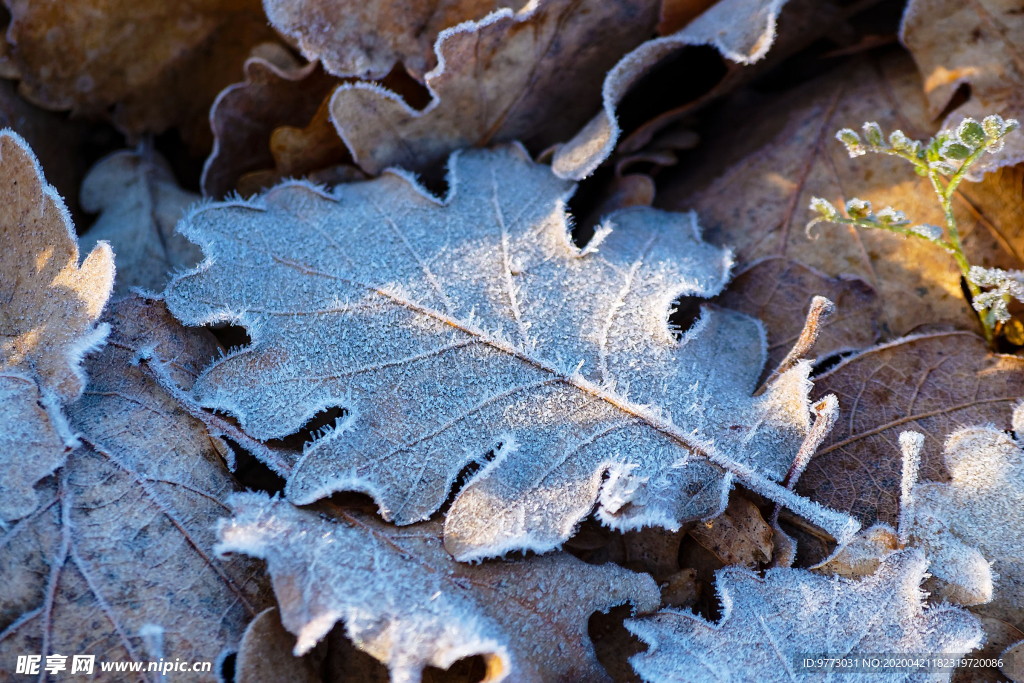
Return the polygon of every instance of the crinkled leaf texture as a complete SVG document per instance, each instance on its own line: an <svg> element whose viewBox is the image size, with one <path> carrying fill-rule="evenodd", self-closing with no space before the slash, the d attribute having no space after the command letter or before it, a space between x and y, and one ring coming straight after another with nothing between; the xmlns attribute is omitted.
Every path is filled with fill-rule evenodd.
<svg viewBox="0 0 1024 683"><path fill-rule="evenodd" d="M720 0L683 29L669 36L647 41L623 57L606 75L602 89L603 107L601 112L554 154L552 168L559 177L581 179L591 174L613 151L621 131L615 109L631 87L666 57L687 46L710 45L718 49L725 58L740 64L751 64L765 57L775 38L777 17L787 0Z"/></svg>
<svg viewBox="0 0 1024 683"><path fill-rule="evenodd" d="M400 173L338 187L331 196L303 183L282 184L256 201L213 204L199 209L179 226L208 256L198 269L174 280L166 295L173 314L192 326L232 319L248 328L254 344L211 365L194 387L201 404L236 415L246 431L260 440L290 435L325 407L343 406L348 417L308 446L285 491L295 504L307 504L341 489L371 493L386 518L404 525L426 519L443 503L462 469L474 463L485 464L456 498L445 523L446 546L461 560L499 555L513 549L551 550L569 537L576 523L595 507L604 522L623 530L653 524L675 529L682 522L720 513L734 478L792 507L844 540L857 529L853 520L801 499L776 483L787 470L809 426L807 364L786 372L762 397L751 397L764 362L764 332L756 319L709 306L679 341L667 326L668 311L677 296L714 296L724 287L731 254L701 241L694 216L637 208L614 213L589 246L581 251L571 241L564 205L574 186L531 162L520 147L452 155L447 200L434 199Z"/></svg>
<svg viewBox="0 0 1024 683"><path fill-rule="evenodd" d="M747 569L728 567L715 573L724 615L718 624L709 623L691 613L666 610L647 618L627 620L626 627L649 646L648 651L630 658L634 668L647 683L736 683L752 681L785 682L812 678L795 672L793 655L815 653L848 656L885 653L893 655L919 653L962 654L980 646L985 637L979 620L965 610L947 605L924 607L921 585L928 564L920 550L907 550L888 556L875 573L859 581L833 576L822 576L802 569L780 568L768 570L762 578ZM886 677L876 673L858 674L846 673L838 678L851 683L872 683ZM914 676L913 680L949 681L949 673Z"/></svg>
<svg viewBox="0 0 1024 683"><path fill-rule="evenodd" d="M420 172L440 164L456 149L522 139L537 151L570 138L601 105L600 83L619 57L645 40L657 20L657 2L646 0L538 0L514 14L509 8L445 30L438 36L435 48L438 65L424 77L433 100L421 111L411 108L400 96L373 83L355 82L340 86L330 100L331 119L358 165L368 173L379 174L384 168L396 166Z"/></svg>
<svg viewBox="0 0 1024 683"><path fill-rule="evenodd" d="M1024 451L1019 440L1024 432L1024 407L1018 406L1013 421L1017 439L992 426L964 428L953 433L946 442L944 458L951 480L945 483L928 482L917 485L913 490L907 517L911 544L922 546L933 560L931 571L939 582L937 592L940 598L963 604L980 605L974 611L1013 623L1024 622L1024 458Z"/></svg>
<svg viewBox="0 0 1024 683"><path fill-rule="evenodd" d="M525 0L435 0L428 2L413 0L392 0L385 3L354 0L263 0L266 13L273 27L297 41L305 57L312 61L321 60L328 72L336 75L375 78L384 77L399 61L417 79L436 63L431 49L435 37L443 30L465 21L479 19L502 7L521 8Z"/></svg>
<svg viewBox="0 0 1024 683"><path fill-rule="evenodd" d="M894 447L900 433L907 429L924 433L937 445L963 425L1009 423L1007 411L1024 393L1024 357L992 353L981 336L967 332L948 331L913 336L878 345L851 356L815 379L815 391L834 393L847 410L828 438L824 440L799 482L795 490L829 507L849 512L866 525L879 521L895 525L898 521L902 475L901 460ZM939 447L925 448L919 465L922 480L943 481L949 477Z"/></svg>
<svg viewBox="0 0 1024 683"><path fill-rule="evenodd" d="M248 621L268 605L269 591L258 564L243 557L219 559L212 555L214 540L212 521L225 513L224 498L238 488L221 459L226 445L211 437L202 423L188 415L142 368L138 357L151 354L167 359L166 372L175 381L189 387L199 369L219 347L206 331L183 329L160 303L131 297L115 304L107 317L113 327L106 347L86 361L90 379L81 400L68 407L69 421L83 443L68 456L66 465L40 486L42 502L34 512L15 523L0 538L0 653L5 667L13 667L14 654L92 654L106 661L215 660L237 645ZM119 683L130 679L123 673L100 673L98 665L94 682ZM212 683L219 678L213 673L193 674L191 680ZM163 636L143 639L142 627Z"/></svg>
<svg viewBox="0 0 1024 683"><path fill-rule="evenodd" d="M587 620L592 612L631 602L635 611L650 611L658 607L661 593L652 578L612 565L591 566L565 553L514 561L499 561L473 565L456 563L444 548L439 521L399 530L368 516L340 511L334 520L261 493L243 493L229 499L235 518L218 523L219 552L240 552L267 560L284 626L297 636L295 655L307 653L341 619L355 644L388 665L393 683L418 683L425 665L446 668L462 657L485 655L493 681L507 679L525 683L549 681L608 681L587 636Z"/></svg>
<svg viewBox="0 0 1024 683"><path fill-rule="evenodd" d="M108 326L95 324L111 292L114 276L113 254L108 244L99 243L80 266L78 242L70 217L60 196L45 180L39 164L25 140L10 130L0 131L0 397L0 520L13 520L28 514L38 505L33 485L59 468L76 441L61 412L61 404L78 398L86 378L80 365L84 355L98 345L107 334Z"/></svg>

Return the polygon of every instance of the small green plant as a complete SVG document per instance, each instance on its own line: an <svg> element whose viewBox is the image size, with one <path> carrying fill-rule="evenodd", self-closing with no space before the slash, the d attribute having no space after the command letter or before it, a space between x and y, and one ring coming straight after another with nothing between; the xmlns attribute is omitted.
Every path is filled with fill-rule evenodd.
<svg viewBox="0 0 1024 683"><path fill-rule="evenodd" d="M810 203L810 210L818 215L807 225L808 231L817 223L824 222L884 230L929 241L944 249L952 255L966 281L986 339L993 345L997 329L1011 319L1007 306L1012 297L1024 302L1024 272L971 266L964 253L953 210L953 195L973 164L986 152L994 153L1001 150L1006 136L1018 128L1018 120L987 116L981 123L966 117L955 130L943 130L926 143L908 138L901 130L893 131L886 142L879 124L871 122L863 125L863 137L851 129L839 130L835 137L843 143L852 158L871 152L897 156L910 162L919 176L929 177L944 213L946 228L928 224L913 225L903 212L889 207L875 213L870 202L855 198L845 202L845 217L827 200L815 196Z"/></svg>

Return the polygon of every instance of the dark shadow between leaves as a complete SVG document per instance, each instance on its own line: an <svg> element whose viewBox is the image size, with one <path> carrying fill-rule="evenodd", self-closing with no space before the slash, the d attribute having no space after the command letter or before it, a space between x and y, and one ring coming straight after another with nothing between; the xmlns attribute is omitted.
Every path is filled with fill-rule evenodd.
<svg viewBox="0 0 1024 683"><path fill-rule="evenodd" d="M245 327L240 325L233 325L225 322L205 326L205 329L209 330L223 347L229 351L250 346L252 344L252 340Z"/></svg>

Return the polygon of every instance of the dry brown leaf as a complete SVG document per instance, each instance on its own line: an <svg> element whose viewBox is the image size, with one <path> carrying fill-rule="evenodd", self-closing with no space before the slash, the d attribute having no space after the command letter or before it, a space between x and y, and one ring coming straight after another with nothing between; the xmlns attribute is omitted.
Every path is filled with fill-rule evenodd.
<svg viewBox="0 0 1024 683"><path fill-rule="evenodd" d="M556 152L551 166L559 177L581 179L589 175L611 154L621 133L615 110L629 89L664 58L683 47L695 45L713 45L728 59L740 64L751 64L763 58L774 40L776 23L780 10L787 0L721 0L682 30L670 36L648 41L626 55L606 75L602 89L603 111L587 123L572 139Z"/></svg>
<svg viewBox="0 0 1024 683"><path fill-rule="evenodd" d="M655 182L649 175L637 173L622 175L616 175L602 191L601 198L591 211L576 222L577 228L590 229L595 229L605 217L618 210L636 206L652 206L655 194Z"/></svg>
<svg viewBox="0 0 1024 683"><path fill-rule="evenodd" d="M61 412L61 404L76 399L84 386L85 376L80 364L84 355L98 346L107 334L107 326L95 324L111 292L114 276L113 254L108 244L98 245L79 267L78 241L69 215L59 195L44 179L41 168L24 139L8 130L0 131L0 392L4 398L0 408L0 521L17 519L33 511L39 501L33 485L59 468L77 441Z"/></svg>
<svg viewBox="0 0 1024 683"><path fill-rule="evenodd" d="M971 653L972 658L990 661L994 661L1002 658L1004 662L1001 673L1000 667L960 667L953 672L950 683L1004 683L1008 680L1013 680L1008 673L1009 668L1006 664L1011 664L1011 657L1006 651L1015 643L1024 639L1024 633L1006 622L990 618L982 617L980 621L985 632L986 640L981 648Z"/></svg>
<svg viewBox="0 0 1024 683"><path fill-rule="evenodd" d="M907 338L873 348L843 361L831 370L815 378L816 392L837 394L842 410L840 418L801 478L796 490L823 504L852 513L868 526L878 520L893 525L897 522L902 476L898 435L907 429L924 433L927 439L922 458L921 479L943 481L948 477L940 455L945 438L963 424L991 424L1009 426L1009 407L1024 394L1024 358L992 354L981 337L965 332L947 332Z"/></svg>
<svg viewBox="0 0 1024 683"><path fill-rule="evenodd" d="M585 560L588 558L580 556L589 552L606 547L616 538L620 543L622 534L602 525L598 520L591 516L584 519L575 529L572 536L567 540L564 546L566 550L575 551L576 556Z"/></svg>
<svg viewBox="0 0 1024 683"><path fill-rule="evenodd" d="M188 3L138 2L134 0L90 0L81 3L61 0L4 0L11 13L5 71L20 78L20 92L29 100L48 109L67 110L86 116L109 116L128 135L161 131L174 126L183 126L185 135L199 146L208 143L207 110L219 91L234 81L252 46L275 37L265 20L259 0L200 0Z"/></svg>
<svg viewBox="0 0 1024 683"><path fill-rule="evenodd" d="M615 683L641 683L641 680L629 663L629 658L644 649L644 645L626 629L623 622L631 615L628 605L610 609L607 614L597 613L590 618L588 632L595 649L598 660Z"/></svg>
<svg viewBox="0 0 1024 683"><path fill-rule="evenodd" d="M270 188L287 178L306 178L312 182L332 186L340 183L366 179L365 175L355 166L351 164L351 155L340 138L330 118L329 95L321 104L309 124L302 128L287 126L276 128L270 136L269 146L274 168L251 171L242 175L238 180L236 190L244 197L253 195Z"/></svg>
<svg viewBox="0 0 1024 683"><path fill-rule="evenodd" d="M846 40L851 29L850 18L877 0L853 4L836 0L788 0L779 16L775 29L776 37L766 57L752 64L734 62L719 51L716 67L708 64L708 51L716 49L706 46L687 46L665 56L630 88L620 103L620 125L625 129L616 147L616 166L632 158L640 158L659 149L659 138L665 131L670 139L674 127L692 125L696 113L745 85L752 83L762 76L785 72L783 65L789 58L815 44L821 45L823 41ZM678 73L693 74L677 91L676 81L671 75ZM659 104L653 106L647 102L652 98Z"/></svg>
<svg viewBox="0 0 1024 683"><path fill-rule="evenodd" d="M900 40L911 52L920 70L931 117L937 118L950 107L959 89L967 85L969 98L947 114L943 127L955 127L965 116L981 120L989 114L999 114L1006 118L1024 118L1024 59L1020 47L1024 42L1024 19L1018 2L1001 0L910 0L905 11L900 33ZM1024 135L1008 136L1004 149L998 153L982 157L970 172L975 176L1002 166L1012 166L1024 160Z"/></svg>
<svg viewBox="0 0 1024 683"><path fill-rule="evenodd" d="M724 307L750 314L765 323L768 334L769 368L777 367L798 339L805 323L812 296L824 296L835 304L837 312L822 322L814 350L819 359L839 352L868 347L878 340L877 320L880 306L877 295L872 287L861 278L846 276L832 278L812 268L783 257L768 257L751 264L734 276L727 289L716 301Z"/></svg>
<svg viewBox="0 0 1024 683"><path fill-rule="evenodd" d="M83 181L80 198L83 209L100 215L81 241L84 250L101 242L111 244L116 255L117 274L114 293L122 297L134 286L153 292L161 292L173 272L194 266L203 259L201 249L173 230L190 205L199 200L199 196L179 188L170 167L162 157L147 145L135 151L119 151L97 162Z"/></svg>
<svg viewBox="0 0 1024 683"><path fill-rule="evenodd" d="M901 549L899 538L892 528L884 524L876 524L864 530L826 562L813 569L819 573L857 579L866 577L875 573L884 559L890 554Z"/></svg>
<svg viewBox="0 0 1024 683"><path fill-rule="evenodd" d="M686 525L677 531L671 531L657 527L649 527L636 531L630 531L623 534L624 564L631 569L651 574L654 579L660 583L679 571L679 554L681 541L685 536L690 525Z"/></svg>
<svg viewBox="0 0 1024 683"><path fill-rule="evenodd" d="M337 624L326 637L327 649L323 679L325 683L389 683L390 677L386 666L372 656L357 648L345 634L345 624Z"/></svg>
<svg viewBox="0 0 1024 683"><path fill-rule="evenodd" d="M215 661L238 643L247 622L266 606L266 585L257 564L239 559L219 560L212 555L213 531L210 521L225 512L221 500L236 488L213 441L202 424L190 417L139 368L138 357L152 353L168 359L167 373L187 387L218 347L208 332L183 330L160 303L132 297L115 304L107 317L113 328L105 349L87 360L89 383L82 398L68 409L70 422L84 443L45 487L44 502L33 514L18 521L0 540L0 640L0 647L9 654L94 654L97 658L97 680L121 683L125 673L99 673L99 661L190 660ZM214 682L218 672L191 676L193 681Z"/></svg>
<svg viewBox="0 0 1024 683"><path fill-rule="evenodd" d="M773 568L782 567L789 568L793 567L797 560L798 544L798 539L786 531L777 520L773 520L771 527L772 529L772 560L768 563L767 568Z"/></svg>
<svg viewBox="0 0 1024 683"><path fill-rule="evenodd" d="M740 101L735 113L749 125L734 128L738 121L729 118L719 144L709 143L706 154L694 162L701 173L681 176L659 189L659 206L696 209L711 242L733 246L742 265L769 256L785 256L834 276L850 274L863 278L876 289L881 303L880 325L884 340L909 333L921 325L944 323L971 330L978 329L975 315L962 294L959 271L950 255L921 239L910 240L889 232L828 225L816 225L810 239L805 232L810 198L817 195L839 204L853 197L870 200L877 207L891 206L904 211L916 223L944 224L940 207L927 179L918 177L904 160L876 155L851 159L833 135L841 127L859 128L864 121L877 121L886 132L901 127L908 135L926 138L931 131L916 71L908 58L897 55L878 62L836 72L785 94L753 120ZM1024 267L1020 257L1024 236L1018 216L1021 197L1020 172L1007 169L976 184L964 183L955 200L957 219L970 263L1014 269Z"/></svg>
<svg viewBox="0 0 1024 683"><path fill-rule="evenodd" d="M245 81L228 86L217 97L210 111L210 122L214 137L214 147L204 166L201 184L205 196L219 198L238 188L238 180L247 173L276 167L276 160L269 143L276 129L285 126L300 127L308 124L339 81L325 73L317 62L301 65L284 47L271 43L257 48L244 64ZM344 149L332 128L331 137L335 139L337 148ZM293 173L286 169L284 175Z"/></svg>
<svg viewBox="0 0 1024 683"><path fill-rule="evenodd" d="M585 633L590 614L629 602L640 613L656 609L660 595L652 578L611 565L591 566L563 552L524 560L469 564L457 563L444 549L441 523L434 521L403 529L383 524L374 517L334 509L334 518L301 509L258 492L232 495L233 518L218 523L219 552L240 552L264 559L272 578L284 626L298 637L294 653L304 655L341 620L357 646L388 665L393 683L417 682L426 665L445 669L461 658L483 655L491 681L507 676L523 683L556 680L588 682L608 680Z"/></svg>
<svg viewBox="0 0 1024 683"><path fill-rule="evenodd" d="M234 683L321 683L318 658L316 651L297 658L292 652L296 638L281 625L279 611L275 606L265 610L249 623L242 638L236 659Z"/></svg>
<svg viewBox="0 0 1024 683"><path fill-rule="evenodd" d="M0 129L9 128L24 138L45 170L47 182L53 186L64 200L77 225L83 216L77 198L79 187L88 169L87 160L90 147L106 142L116 133L100 125L70 119L66 116L42 109L31 104L18 94L16 83L0 79Z"/></svg>
<svg viewBox="0 0 1024 683"><path fill-rule="evenodd" d="M700 588L696 576L696 570L687 567L667 578L661 585L662 606L673 608L691 608L695 606L700 598Z"/></svg>
<svg viewBox="0 0 1024 683"><path fill-rule="evenodd" d="M315 171L351 161L349 153L330 120L330 98L325 98L308 124L301 128L289 126L282 126L274 130L270 138L270 148L275 164L275 172L279 178L307 176L307 169L314 172L308 174L315 182ZM366 178L354 167L346 163L345 167L352 170L347 174L346 181Z"/></svg>
<svg viewBox="0 0 1024 683"><path fill-rule="evenodd" d="M702 13L714 5L717 0L662 0L659 21L657 28L657 34L664 36L674 33L683 28Z"/></svg>
<svg viewBox="0 0 1024 683"><path fill-rule="evenodd" d="M741 495L732 494L728 506L722 514L709 521L697 523L690 531L690 535L699 543L710 551L726 565L753 566L770 561L772 557L772 529L763 519L757 507Z"/></svg>
<svg viewBox="0 0 1024 683"><path fill-rule="evenodd" d="M263 0L267 15L277 29L296 40L304 55L311 61L319 60L333 75L366 78L382 78L400 61L413 77L420 78L437 64L433 50L436 38L444 30L464 22L481 19L500 8L520 9L528 3L524 0L433 0L426 2L411 0L387 0L383 2L365 2L349 0Z"/></svg>
<svg viewBox="0 0 1024 683"><path fill-rule="evenodd" d="M418 172L443 162L456 148L519 140L537 152L572 135L601 104L600 82L619 57L649 35L656 21L657 3L653 0L542 0L515 14L508 10L493 13L481 21L465 23L441 33L437 42L438 66L425 77L434 100L421 111L414 110L398 96L372 84L355 82L338 87L331 101L331 117L357 164L372 175L394 165Z"/></svg>
<svg viewBox="0 0 1024 683"><path fill-rule="evenodd" d="M704 546L697 542L689 533L681 544L679 562L684 569L694 569L696 581L709 585L714 581L714 573L725 566L722 561Z"/></svg>

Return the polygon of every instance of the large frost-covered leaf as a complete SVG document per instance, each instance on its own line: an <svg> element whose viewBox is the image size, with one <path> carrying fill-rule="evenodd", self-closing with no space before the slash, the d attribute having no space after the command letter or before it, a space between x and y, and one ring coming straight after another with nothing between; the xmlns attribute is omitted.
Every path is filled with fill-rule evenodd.
<svg viewBox="0 0 1024 683"><path fill-rule="evenodd" d="M923 553L909 549L886 557L876 573L859 581L833 576L821 576L802 569L779 568L768 570L763 578L745 569L728 567L716 573L716 582L724 613L719 623L709 623L691 613L667 610L646 618L626 621L627 627L650 647L630 660L636 670L647 683L737 683L750 681L781 682L811 679L795 671L795 654L825 654L854 657L859 654L963 654L981 645L984 635L978 619L961 609L944 605L925 608L920 587L928 564ZM847 674L837 677L852 683L873 683L881 678L879 673ZM948 673L913 678L917 680L949 681Z"/></svg>
<svg viewBox="0 0 1024 683"><path fill-rule="evenodd" d="M609 564L594 567L564 553L522 560L489 562L477 565L456 563L443 547L440 522L434 521L401 530L360 514L341 511L332 519L260 493L243 493L229 498L235 517L218 523L219 552L242 552L266 560L280 608L282 625L297 636L295 655L305 654L341 620L354 643L389 666L392 683L415 683L426 665L446 668L460 658L483 654L488 660L489 682L506 679L526 683L549 681L592 682L609 680L596 658L586 630L590 614L630 602L636 612L657 609L660 594L652 578Z"/></svg>
<svg viewBox="0 0 1024 683"><path fill-rule="evenodd" d="M80 366L83 355L105 338L107 327L95 324L110 294L114 275L113 255L108 244L99 244L79 266L78 240L62 199L43 177L41 169L27 143L11 130L0 131L0 399L0 521L16 519L33 511L38 500L32 486L58 468L76 442L61 413L61 404L78 398L84 384L84 373Z"/></svg>
<svg viewBox="0 0 1024 683"><path fill-rule="evenodd" d="M776 482L785 474L808 428L806 363L785 372L762 397L752 397L764 360L763 328L751 317L710 307L679 341L666 326L669 309L678 296L712 296L723 288L731 261L729 252L701 242L693 215L636 208L612 214L609 226L582 252L570 240L564 203L573 188L515 148L455 155L450 161L450 195L441 203L400 175L341 186L330 196L301 183L282 184L254 203L230 202L203 207L178 227L204 248L208 261L168 287L168 306L189 325L234 319L249 329L254 345L213 364L194 387L201 404L236 415L245 430L260 440L288 436L326 407L343 406L349 416L307 448L285 490L292 501L303 505L342 489L370 492L387 519L406 524L425 519L441 505L462 469L495 454L455 500L446 521L446 545L461 559L500 554L515 547L548 550L560 544L595 504L603 521L623 529L655 524L668 527L719 513L734 477L803 513L844 539L853 521L802 501Z"/></svg>
<svg viewBox="0 0 1024 683"><path fill-rule="evenodd" d="M247 622L267 606L268 591L259 566L243 558L217 559L213 554L213 520L225 513L224 498L238 488L221 459L226 445L215 439L145 372L138 359L151 354L166 360L165 374L186 387L219 346L208 332L183 329L161 304L132 297L115 304L107 317L113 330L103 351L88 358L89 382L81 399L68 408L69 420L82 442L55 476L40 485L42 504L0 536L0 661L9 668L18 654L94 654L98 659L95 679L105 683L152 680L152 674L130 678L124 673L100 673L98 661L215 660L238 643ZM189 674L192 681L218 681L216 673ZM161 638L142 638L143 628Z"/></svg>

